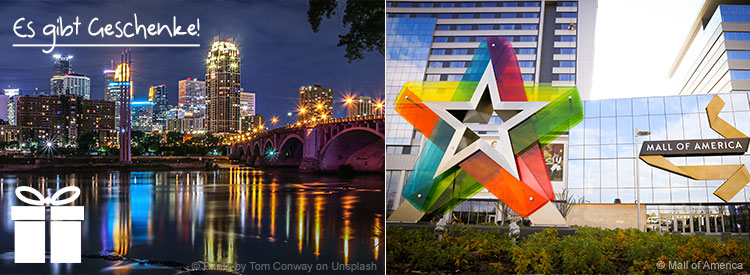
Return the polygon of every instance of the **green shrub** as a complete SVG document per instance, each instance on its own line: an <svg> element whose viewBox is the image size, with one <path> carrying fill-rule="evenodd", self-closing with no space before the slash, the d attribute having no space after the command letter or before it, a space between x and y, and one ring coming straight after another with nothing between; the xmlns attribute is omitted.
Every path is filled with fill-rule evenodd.
<svg viewBox="0 0 750 275"><path fill-rule="evenodd" d="M522 239L514 246L506 233L498 230L482 230L460 227L452 227L444 235L442 241L438 241L437 235L429 229L406 229L399 227L389 227L387 233L388 256L387 265L388 271L396 273L417 272L444 273L557 273L580 274L649 274L663 272L689 274L701 274L701 270L684 269L680 270L657 269L657 261L698 262L725 262L742 263L744 268L750 266L750 239L728 237L721 239L699 235L688 235L638 231L633 229L624 230L620 229L612 230L587 227L581 227L573 235L560 237L556 229L550 228Z"/></svg>

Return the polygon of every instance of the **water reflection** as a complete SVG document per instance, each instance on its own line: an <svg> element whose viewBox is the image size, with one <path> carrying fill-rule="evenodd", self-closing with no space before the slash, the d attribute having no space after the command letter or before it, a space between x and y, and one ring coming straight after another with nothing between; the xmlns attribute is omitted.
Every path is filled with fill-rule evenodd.
<svg viewBox="0 0 750 275"><path fill-rule="evenodd" d="M133 259L157 261L174 261L186 266L200 260L205 268L230 270L234 264L261 263L318 263L330 265L334 262L367 264L376 261L379 267L383 266L381 243L383 239L382 175L359 176L351 179L303 174L290 170L231 169L220 171L122 172L47 174L0 174L0 215L3 219L0 242L0 270L21 271L20 267L13 264L13 224L10 220L10 206L19 205L14 193L17 186L31 186L47 194L68 185L77 185L83 192L75 204L87 206L83 225L83 255L113 254ZM110 261L93 258L83 258L83 264L70 265L46 264L23 265L23 272L59 273L80 272L99 273L173 273L177 271L163 266Z"/></svg>

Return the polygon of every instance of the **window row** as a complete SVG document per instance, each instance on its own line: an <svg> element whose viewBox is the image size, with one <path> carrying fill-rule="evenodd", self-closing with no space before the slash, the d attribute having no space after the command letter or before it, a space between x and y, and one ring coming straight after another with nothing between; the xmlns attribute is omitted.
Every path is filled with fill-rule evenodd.
<svg viewBox="0 0 750 275"><path fill-rule="evenodd" d="M728 59L741 59L746 60L750 59L750 51L744 50L727 50L727 55Z"/></svg>
<svg viewBox="0 0 750 275"><path fill-rule="evenodd" d="M578 2L576 1L559 1L558 3L557 1L557 6L560 7L576 7L578 6Z"/></svg>
<svg viewBox="0 0 750 275"><path fill-rule="evenodd" d="M425 81L461 81L463 77L463 74L427 74L425 78Z"/></svg>
<svg viewBox="0 0 750 275"><path fill-rule="evenodd" d="M640 199L642 203L705 203L724 202L711 193L715 188L698 187L684 188L673 188L664 187L660 188L640 188ZM568 193L576 200L583 198L584 203L613 203L617 198L622 203L634 203L635 199L635 188L601 188L571 188ZM742 189L730 202L746 202L747 200L745 193L746 189Z"/></svg>
<svg viewBox="0 0 750 275"><path fill-rule="evenodd" d="M576 66L576 61L553 61L553 67L573 68L577 67Z"/></svg>
<svg viewBox="0 0 750 275"><path fill-rule="evenodd" d="M555 48L554 50L554 54L560 54L575 55L576 53L576 48Z"/></svg>
<svg viewBox="0 0 750 275"><path fill-rule="evenodd" d="M437 36L433 38L433 42L439 43L444 42L442 43L449 42L479 42L484 41L485 37L481 36ZM504 38L512 42L537 42L537 36L498 36Z"/></svg>
<svg viewBox="0 0 750 275"><path fill-rule="evenodd" d="M711 127L706 114L694 113L679 114L653 115L592 118L586 117L578 124L570 130L569 142L572 149L573 145L624 144L633 144L636 129L652 132L649 136L638 138L639 143L645 140L670 140L693 139L709 139L721 137ZM744 133L750 133L750 112L744 111L720 113L720 117ZM589 156L587 152L587 157L597 157L598 151ZM610 147L614 154L616 147ZM608 157L615 157L611 153ZM600 147L591 147L595 149Z"/></svg>
<svg viewBox="0 0 750 275"><path fill-rule="evenodd" d="M431 52L432 55L473 55L477 49L473 48L455 48L453 49L432 49ZM515 48L514 51L516 54L527 55L532 55L536 54L536 48Z"/></svg>
<svg viewBox="0 0 750 275"><path fill-rule="evenodd" d="M399 1L399 2L394 1L392 2L386 2L386 7L406 7L435 8L442 8L465 7L467 8L472 7L539 7L541 2L535 1L514 1L482 2L403 2Z"/></svg>
<svg viewBox="0 0 750 275"><path fill-rule="evenodd" d="M563 24L557 23L559 24L555 24L555 29L558 30L575 30L576 28L576 24L574 23L561 23Z"/></svg>
<svg viewBox="0 0 750 275"><path fill-rule="evenodd" d="M575 74L553 74L553 76L552 80L561 81L575 81Z"/></svg>
<svg viewBox="0 0 750 275"><path fill-rule="evenodd" d="M386 149L387 154L396 154L411 155L415 155L419 153L419 146L410 146L392 145L388 145Z"/></svg>
<svg viewBox="0 0 750 275"><path fill-rule="evenodd" d="M577 12L558 12L557 14L556 12L556 17L559 18L576 18L577 16Z"/></svg>
<svg viewBox="0 0 750 275"><path fill-rule="evenodd" d="M750 23L750 5L721 5L720 7L722 22Z"/></svg>
<svg viewBox="0 0 750 275"><path fill-rule="evenodd" d="M576 36L574 35L557 35L553 38L558 42L576 42Z"/></svg>
<svg viewBox="0 0 750 275"><path fill-rule="evenodd" d="M469 67L470 61L431 61L428 63L428 67L433 68L465 68ZM536 64L535 61L518 61L519 65L519 67L535 67Z"/></svg>
<svg viewBox="0 0 750 275"><path fill-rule="evenodd" d="M445 24L443 25L437 25L435 30L441 31L456 30L460 31L479 30L538 30L538 24Z"/></svg>
<svg viewBox="0 0 750 275"><path fill-rule="evenodd" d="M705 109L707 105L713 97L713 94L704 94L702 95L675 96L640 98L630 98L603 100L590 100L584 102L584 115L586 118L599 117L642 115L697 113L705 113ZM725 103L723 111L746 111L750 110L747 93L720 94L720 96Z"/></svg>
<svg viewBox="0 0 750 275"><path fill-rule="evenodd" d="M724 39L727 40L742 40L746 41L750 40L750 32L724 32Z"/></svg>
<svg viewBox="0 0 750 275"><path fill-rule="evenodd" d="M505 12L503 13L392 13L388 14L388 17L393 18L429 18L452 19L465 19L488 18L539 18L539 12Z"/></svg>
<svg viewBox="0 0 750 275"><path fill-rule="evenodd" d="M750 70L731 70L730 72L730 76L732 80L750 80Z"/></svg>

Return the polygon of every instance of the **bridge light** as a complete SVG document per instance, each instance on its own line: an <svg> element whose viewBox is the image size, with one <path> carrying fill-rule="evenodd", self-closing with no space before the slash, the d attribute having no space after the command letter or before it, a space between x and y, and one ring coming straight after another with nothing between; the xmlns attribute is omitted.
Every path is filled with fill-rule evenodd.
<svg viewBox="0 0 750 275"><path fill-rule="evenodd" d="M322 104L318 104L316 107L316 109L322 109L323 107L323 105Z"/></svg>
<svg viewBox="0 0 750 275"><path fill-rule="evenodd" d="M299 113L305 113L306 112L306 108L300 108L299 111Z"/></svg>

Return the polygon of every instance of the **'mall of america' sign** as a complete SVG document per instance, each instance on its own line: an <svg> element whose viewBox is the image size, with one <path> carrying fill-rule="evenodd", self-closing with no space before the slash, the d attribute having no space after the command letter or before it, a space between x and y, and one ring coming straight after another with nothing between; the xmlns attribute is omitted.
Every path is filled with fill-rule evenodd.
<svg viewBox="0 0 750 275"><path fill-rule="evenodd" d="M743 154L747 151L750 138L731 138L727 139L716 139L694 140L658 141L644 141L639 155L653 155L674 156L693 156L700 155L704 156L717 155L722 155Z"/></svg>

